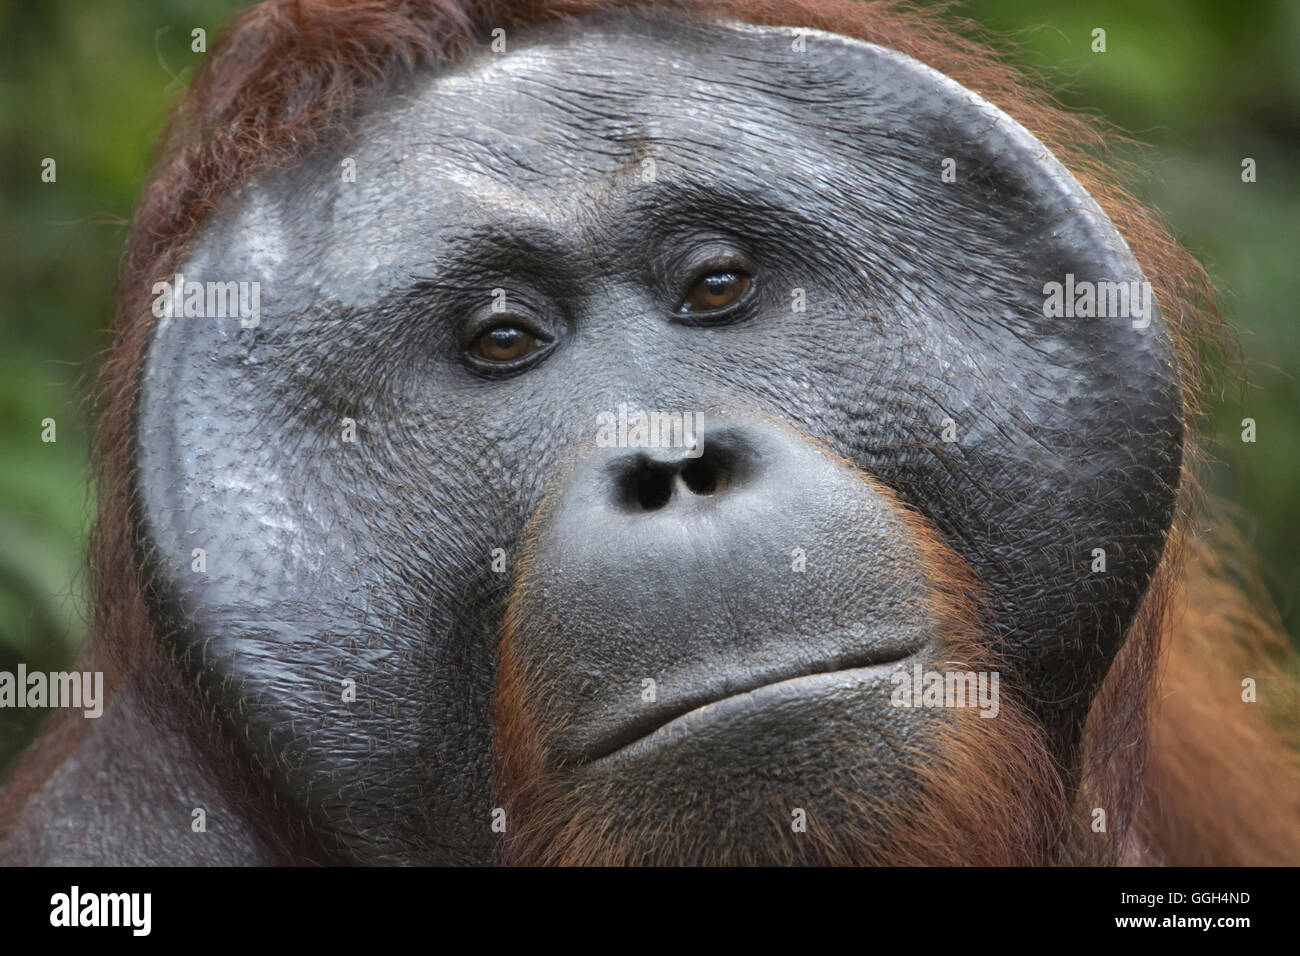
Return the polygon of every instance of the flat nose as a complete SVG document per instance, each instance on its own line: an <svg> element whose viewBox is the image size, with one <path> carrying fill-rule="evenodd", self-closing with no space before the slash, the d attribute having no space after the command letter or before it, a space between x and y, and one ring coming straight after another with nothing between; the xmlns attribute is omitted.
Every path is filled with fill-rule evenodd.
<svg viewBox="0 0 1300 956"><path fill-rule="evenodd" d="M755 477L756 451L753 442L747 441L743 428L724 428L705 435L692 448L680 449L629 450L616 455L607 464L608 488L616 508L628 512L657 512L690 507L696 500L733 494L749 485Z"/></svg>

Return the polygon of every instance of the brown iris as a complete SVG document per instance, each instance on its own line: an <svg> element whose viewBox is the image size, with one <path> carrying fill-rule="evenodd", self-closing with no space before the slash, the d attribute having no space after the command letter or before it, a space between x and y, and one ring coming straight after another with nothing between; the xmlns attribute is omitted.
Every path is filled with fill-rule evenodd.
<svg viewBox="0 0 1300 956"><path fill-rule="evenodd" d="M509 362L517 360L535 351L538 346L537 337L530 332L518 326L503 325L486 330L475 339L470 348L471 353L477 357L492 362Z"/></svg>
<svg viewBox="0 0 1300 956"><path fill-rule="evenodd" d="M748 289L750 277L742 272L728 270L711 273L700 278L688 291L682 306L682 311L693 312L714 311L725 307L736 301Z"/></svg>

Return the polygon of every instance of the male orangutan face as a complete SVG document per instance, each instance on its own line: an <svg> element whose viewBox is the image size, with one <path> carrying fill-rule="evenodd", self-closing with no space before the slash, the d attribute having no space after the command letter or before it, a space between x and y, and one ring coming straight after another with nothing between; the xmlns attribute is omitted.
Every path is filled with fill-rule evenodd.
<svg viewBox="0 0 1300 956"><path fill-rule="evenodd" d="M186 672L284 796L351 853L379 860L900 860L991 807L999 838L1061 807L1051 761L1075 749L1082 719L1154 572L1171 520L1181 457L1182 409L1171 347L1160 315L1046 316L1048 284L1143 280L1122 238L1091 198L1029 133L968 90L897 52L811 30L796 51L787 30L724 22L684 24L621 16L577 19L520 34L507 55L477 54L372 99L348 142L246 184L209 219L178 268L188 282L239 278L260 288L258 323L164 315L153 328L136 403L137 528L154 582L151 609ZM969 708L925 706L934 673L984 690ZM192 548L220 557L192 574ZM1107 574L1090 571L1096 547L1108 551ZM340 710L338 689L351 679L357 696Z"/></svg>

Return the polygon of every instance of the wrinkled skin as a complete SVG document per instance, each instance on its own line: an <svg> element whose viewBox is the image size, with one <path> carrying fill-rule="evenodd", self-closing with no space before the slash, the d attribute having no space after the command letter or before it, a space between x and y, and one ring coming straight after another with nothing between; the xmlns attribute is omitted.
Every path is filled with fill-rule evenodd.
<svg viewBox="0 0 1300 956"><path fill-rule="evenodd" d="M799 54L783 30L721 24L704 28L615 20L533 30L502 57L482 53L440 75L424 75L373 102L350 143L247 185L204 228L179 269L189 278L261 282L261 326L246 331L236 319L159 319L146 360L137 408L136 518L162 638L206 696L242 759L267 770L283 804L311 821L326 853L368 861L477 862L493 859L492 715L497 647L513 583L527 569L516 649L540 673L557 729L557 757L628 788L673 779L644 811L669 819L681 801L733 800L717 780L765 779L765 796L812 804L833 773L847 771L884 803L906 786L902 748L924 747L934 715L888 707L888 671L902 660L944 658L917 544L897 501L920 512L980 579L1010 672L1068 762L1085 711L1153 574L1171 518L1183 436L1175 367L1163 322L1043 317L1044 282L1141 276L1113 225L1026 132L968 92L899 54L816 32ZM744 474L704 495L684 482L680 455L596 448L596 416L619 407L704 413L704 461L729 448ZM466 355L475 334L504 315L550 341L504 371ZM678 311L692 278L720 263L753 275L736 305L705 317ZM28 822L78 812L70 795L106 762L83 746L29 810ZM190 858L185 832L132 850L41 845L37 858ZM274 858L237 819L213 814L213 861ZM674 488L666 505L633 507L618 481L661 461ZM173 766L133 799L161 806L182 790L179 828L206 795ZM97 753L135 714L129 685L105 716ZM1092 548L1107 549L1107 574L1091 573ZM658 682L658 703L642 703L643 678ZM206 549L207 572L191 571L192 548ZM940 179L943 158L956 159L957 183ZM343 418L356 420L357 442L341 441ZM793 549L807 553L807 571L791 572ZM356 160L356 182L339 175L344 158ZM342 703L343 681L356 681L356 702ZM493 572L494 548L505 550L507 572Z"/></svg>

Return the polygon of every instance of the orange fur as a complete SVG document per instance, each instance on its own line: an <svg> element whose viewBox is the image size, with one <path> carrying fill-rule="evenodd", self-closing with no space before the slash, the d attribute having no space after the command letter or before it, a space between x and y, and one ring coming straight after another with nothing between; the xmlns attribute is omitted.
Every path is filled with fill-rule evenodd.
<svg viewBox="0 0 1300 956"><path fill-rule="evenodd" d="M1212 543L1198 540L1193 548L1188 571L1173 600L1177 619L1153 706L1150 761L1143 782L1143 809L1138 825L1139 837L1153 861L1174 865L1295 865L1300 862L1300 758L1296 749L1300 707L1295 658L1276 618L1260 611L1270 606L1254 574L1238 580L1246 556L1224 522ZM1243 700L1245 678L1255 680L1256 701Z"/></svg>

